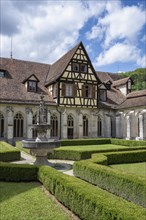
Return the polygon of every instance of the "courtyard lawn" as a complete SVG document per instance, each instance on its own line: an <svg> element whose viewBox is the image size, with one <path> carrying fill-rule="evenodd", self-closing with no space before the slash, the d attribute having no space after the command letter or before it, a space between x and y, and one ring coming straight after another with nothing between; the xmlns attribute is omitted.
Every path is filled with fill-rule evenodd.
<svg viewBox="0 0 146 220"><path fill-rule="evenodd" d="M64 211L55 202L51 200L51 198L43 192L42 186L38 183L36 182L26 183L22 182L20 183L16 183L0 182L0 201L1 205L0 212L0 219L7 220L61 220L71 220L72 218Z"/></svg>
<svg viewBox="0 0 146 220"><path fill-rule="evenodd" d="M146 162L142 162L144 163L134 163L124 164L110 165L110 167L116 169L132 174L139 176L142 176L146 178Z"/></svg>
<svg viewBox="0 0 146 220"><path fill-rule="evenodd" d="M103 151L114 150L112 151L119 149L125 149L130 147L118 145L106 144L104 145L86 145L82 146L84 145L80 146L67 146L58 148L57 150L66 150L79 151L83 152L88 151L98 151L96 152L101 151L99 152Z"/></svg>

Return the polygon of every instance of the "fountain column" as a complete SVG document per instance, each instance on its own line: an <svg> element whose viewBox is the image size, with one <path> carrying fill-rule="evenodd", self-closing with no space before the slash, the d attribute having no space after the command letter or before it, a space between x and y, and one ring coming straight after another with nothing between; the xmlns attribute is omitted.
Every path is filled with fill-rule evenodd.
<svg viewBox="0 0 146 220"><path fill-rule="evenodd" d="M27 127L26 125L27 129L26 133L27 131L27 138L31 139L32 137L32 124L33 116L32 109L30 107L26 107L27 121Z"/></svg>

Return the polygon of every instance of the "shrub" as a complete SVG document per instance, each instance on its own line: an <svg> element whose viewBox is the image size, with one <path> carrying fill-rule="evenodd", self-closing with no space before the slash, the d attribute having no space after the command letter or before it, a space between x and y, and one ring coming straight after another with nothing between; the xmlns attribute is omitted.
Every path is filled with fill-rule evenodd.
<svg viewBox="0 0 146 220"><path fill-rule="evenodd" d="M73 166L73 171L76 176L100 187L103 189L105 189L110 192L122 197L139 205L146 207L146 185L145 178L140 177L138 178L132 175L129 175L120 171L112 169L108 167L101 165L95 163L106 164L114 163L114 157L116 162L118 159L124 162L130 158L132 163L133 162L137 162L136 153L135 155L136 152L131 152L132 157L131 155L130 157L130 152L121 152L119 153L107 153L103 155L94 155L93 154L92 159L83 161L75 162ZM137 152L137 156L141 162L146 160L143 160L146 156L145 157L142 155L146 153L146 151L141 151L143 152Z"/></svg>
<svg viewBox="0 0 146 220"><path fill-rule="evenodd" d="M37 180L37 176L38 168L37 166L30 165L14 164L4 163L0 163L0 180L3 181L12 181L16 182L23 181L35 181Z"/></svg>
<svg viewBox="0 0 146 220"><path fill-rule="evenodd" d="M134 204L124 200L123 199L91 185L79 179L59 173L59 172L48 167L39 167L38 178L51 193L54 194L57 199L77 215L82 219L87 220L91 219L94 220L100 219L109 220L130 220L145 219L145 212L143 208L139 207Z"/></svg>
<svg viewBox="0 0 146 220"><path fill-rule="evenodd" d="M101 138L99 139L77 139L65 140L61 140L61 146L73 146L88 145L95 145L106 144L110 144L111 142L111 140L107 138Z"/></svg>
<svg viewBox="0 0 146 220"><path fill-rule="evenodd" d="M20 151L17 149L16 149L9 144L5 142L0 142L0 161L4 162L13 161L20 160Z"/></svg>
<svg viewBox="0 0 146 220"><path fill-rule="evenodd" d="M117 139L111 139L111 144L122 145L131 147L131 146L135 147L133 146L145 146L146 148L146 141L141 141L131 140Z"/></svg>

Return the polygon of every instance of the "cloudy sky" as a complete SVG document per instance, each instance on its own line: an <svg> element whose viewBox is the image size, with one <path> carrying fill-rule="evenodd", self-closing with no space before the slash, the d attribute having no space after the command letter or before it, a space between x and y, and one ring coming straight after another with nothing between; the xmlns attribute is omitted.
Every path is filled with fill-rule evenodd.
<svg viewBox="0 0 146 220"><path fill-rule="evenodd" d="M124 71L130 71L140 67L146 67L146 3L142 0L86 0L56 0L52 1L48 0L0 0L1 20L1 36L0 40L1 44L1 57L10 57L11 45L11 39L12 37L13 58L46 63L50 64L54 62L70 49L78 43L82 41L96 70L113 72Z"/></svg>

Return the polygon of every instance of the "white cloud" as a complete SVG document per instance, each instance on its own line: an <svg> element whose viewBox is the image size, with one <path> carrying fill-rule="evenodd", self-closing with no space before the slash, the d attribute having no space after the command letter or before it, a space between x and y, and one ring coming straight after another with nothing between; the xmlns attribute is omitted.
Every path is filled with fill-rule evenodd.
<svg viewBox="0 0 146 220"><path fill-rule="evenodd" d="M83 28L88 19L94 16L98 16L103 10L105 4L98 2L91 1L84 4L80 1L45 1L45 5L40 3L35 6L33 1L31 5L27 4L27 1L23 1L23 9L21 15L21 19L17 28L19 28L19 33L16 32L13 38L13 53L15 58L28 59L34 59L35 61L51 63L55 61L61 56L72 46L77 43L79 35L79 31ZM2 35L2 48L1 52L3 56L9 56L10 46L10 38L6 35ZM14 6L10 8L12 14L18 13L20 9L21 11L20 4L15 0L10 3ZM16 25L10 22L11 26ZM9 34L10 37L13 33ZM4 11L4 5L2 10Z"/></svg>
<svg viewBox="0 0 146 220"><path fill-rule="evenodd" d="M142 64L143 60L140 55L140 51L134 46L129 44L123 43L118 43L101 53L96 59L95 65L97 66L101 66L111 64L117 62L128 62L133 61L137 63L138 65Z"/></svg>
<svg viewBox="0 0 146 220"><path fill-rule="evenodd" d="M103 30L100 26L96 26L96 25L92 27L91 31L88 31L86 34L86 38L89 40L99 38L97 39L101 40L103 36Z"/></svg>

